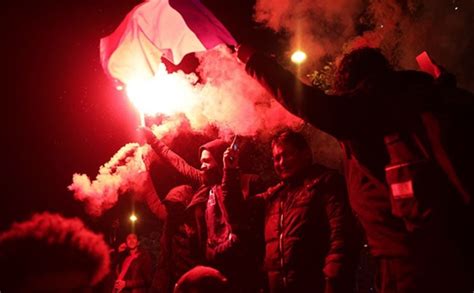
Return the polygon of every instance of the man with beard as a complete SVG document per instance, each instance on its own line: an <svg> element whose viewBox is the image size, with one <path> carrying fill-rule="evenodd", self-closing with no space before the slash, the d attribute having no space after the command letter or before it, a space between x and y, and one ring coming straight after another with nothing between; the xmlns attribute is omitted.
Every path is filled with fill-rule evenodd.
<svg viewBox="0 0 474 293"><path fill-rule="evenodd" d="M223 153L229 147L228 143L221 139L217 139L200 146L199 151L201 166L200 170L191 166L183 159L171 150L162 142L147 128L141 128L147 142L160 158L168 162L173 166L193 184L197 183L201 185L186 208L193 211L196 219L197 232L200 248L205 257L207 265L217 269L226 276L232 291L237 292L256 292L261 284L259 269L263 251L263 243L260 236L261 219L257 218L259 213L251 210L245 210L247 217L251 219L245 227L233 225L229 220L223 201L222 186L223 164ZM258 175L244 174L240 183L240 187L245 197L250 197L262 190Z"/></svg>

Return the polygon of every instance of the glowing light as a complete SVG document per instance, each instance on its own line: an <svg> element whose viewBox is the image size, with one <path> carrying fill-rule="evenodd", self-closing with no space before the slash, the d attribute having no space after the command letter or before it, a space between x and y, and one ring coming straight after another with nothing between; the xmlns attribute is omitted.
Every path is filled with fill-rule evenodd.
<svg viewBox="0 0 474 293"><path fill-rule="evenodd" d="M136 215L134 214L132 214L129 218L132 223L135 223L138 219Z"/></svg>
<svg viewBox="0 0 474 293"><path fill-rule="evenodd" d="M193 80L187 75L176 73L168 74L163 64L160 64L156 73L152 79L142 80L135 80L128 83L126 89L127 94L129 98L141 114L153 115L159 113L170 115L182 112L194 106L198 100L197 95L193 88L193 83L196 83L197 77Z"/></svg>
<svg viewBox="0 0 474 293"><path fill-rule="evenodd" d="M296 50L291 56L291 61L297 64L300 64L304 62L307 58L307 57L306 53L300 50Z"/></svg>
<svg viewBox="0 0 474 293"><path fill-rule="evenodd" d="M117 85L116 88L118 91L122 91L124 88L124 86L122 85Z"/></svg>

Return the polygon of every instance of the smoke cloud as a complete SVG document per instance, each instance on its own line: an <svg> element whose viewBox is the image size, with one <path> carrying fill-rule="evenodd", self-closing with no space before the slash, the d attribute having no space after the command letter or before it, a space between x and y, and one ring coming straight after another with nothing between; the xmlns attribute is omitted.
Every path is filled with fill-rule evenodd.
<svg viewBox="0 0 474 293"><path fill-rule="evenodd" d="M474 6L466 1L457 0L447 1L437 0L433 1L421 0L339 0L335 1L329 0L316 1L308 0L299 1L281 0L257 0L255 8L255 20L276 31L288 33L292 47L302 46L313 60L328 55L333 58L353 48L366 45L380 47L394 65L404 68L417 68L415 56L425 50L440 64L456 74L463 85L472 90L474 85L469 79L469 72L474 62L470 55L474 46L472 29L474 12Z"/></svg>
<svg viewBox="0 0 474 293"><path fill-rule="evenodd" d="M363 8L364 0L324 0L320 1L306 0L299 1L283 0L257 0L255 8L255 20L278 32L288 32L290 40L290 50L299 49L303 49L309 55L312 60L316 60L328 54L333 54L339 52L346 41L355 34L354 18Z"/></svg>
<svg viewBox="0 0 474 293"><path fill-rule="evenodd" d="M171 73L167 76L168 84L180 84L173 89L180 92L175 94L167 92L168 97L164 97L159 87L155 89L158 98L169 98L165 101L169 107L172 102L182 103L183 99L178 99L182 93L193 96L185 98L193 102L180 105L181 112L170 115L166 115L158 122L149 121L152 130L157 137L169 143L182 131L206 132L211 124L217 131L217 136L227 139L234 134L257 137L264 139L282 127L291 127L296 128L302 126L302 120L289 113L267 93L268 92L246 73L243 64L239 63L228 48L220 47L200 55L200 65L198 72L202 82L196 83L197 77L193 74L187 75L182 72ZM76 199L85 203L87 212L93 216L100 216L104 211L113 207L117 202L121 194L130 191L134 194L138 194L143 191L147 172L142 157L149 152L149 147L141 146L136 143L129 143L119 150L110 160L100 168L97 176L93 180L85 174L73 174L73 182L68 188L73 192Z"/></svg>
<svg viewBox="0 0 474 293"><path fill-rule="evenodd" d="M286 111L252 78L246 73L244 67L230 51L227 47L223 46L199 54L200 65L197 70L199 77L195 74L186 74L180 71L167 74L163 68L153 79L143 83L141 88L136 88L133 84L133 90L126 90L133 96L141 95L146 96L147 106L142 109L150 114L164 114L170 118L177 114L183 114L189 121L192 129L198 131L204 129L211 123L223 132L245 135L254 135L261 133L270 132L281 126L296 126L301 124L301 120ZM172 125L163 125L160 130L156 129L155 134L160 136L172 129Z"/></svg>
<svg viewBox="0 0 474 293"><path fill-rule="evenodd" d="M201 102L200 107L195 110L203 116L201 121L193 120L194 115L190 115L191 124L198 125L207 122L217 125L223 132L228 131L236 134L252 136L268 134L283 126L296 127L302 124L301 120L289 113L268 94L266 90L245 72L244 65L238 62L228 49L222 47L215 50L209 51L200 56L200 65L198 71L205 83L200 87Z"/></svg>

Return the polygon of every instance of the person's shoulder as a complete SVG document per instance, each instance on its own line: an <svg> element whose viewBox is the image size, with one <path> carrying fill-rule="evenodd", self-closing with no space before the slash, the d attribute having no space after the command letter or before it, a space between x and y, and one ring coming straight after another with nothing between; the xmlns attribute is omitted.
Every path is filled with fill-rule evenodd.
<svg viewBox="0 0 474 293"><path fill-rule="evenodd" d="M307 188L310 189L314 188L315 186L319 184L332 185L336 185L344 182L344 177L337 170L329 168L325 166L317 164L314 164L311 168L309 174L306 185Z"/></svg>
<svg viewBox="0 0 474 293"><path fill-rule="evenodd" d="M207 202L208 198L209 187L202 184L194 194L190 202L187 207L187 209L190 209L196 206L201 204L205 204Z"/></svg>
<svg viewBox="0 0 474 293"><path fill-rule="evenodd" d="M267 200L271 199L276 193L284 187L284 183L282 182L280 182L268 188L267 189L267 190L262 193L259 194L255 197L261 198L266 201Z"/></svg>

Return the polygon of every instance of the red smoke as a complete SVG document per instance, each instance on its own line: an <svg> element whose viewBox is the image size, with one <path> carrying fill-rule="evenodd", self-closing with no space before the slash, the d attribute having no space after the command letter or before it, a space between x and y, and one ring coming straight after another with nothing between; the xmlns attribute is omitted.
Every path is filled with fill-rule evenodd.
<svg viewBox="0 0 474 293"><path fill-rule="evenodd" d="M238 62L235 56L231 54L227 48L218 48L199 56L201 62L198 71L205 83L200 88L201 102L200 107L195 110L201 114L202 120L193 120L193 116L189 117L192 125L198 126L202 123L211 123L217 125L221 130L241 135L248 135L253 136L262 133L270 134L280 127L297 127L303 124L301 120L289 113L268 94L266 90L245 72L244 65Z"/></svg>
<svg viewBox="0 0 474 293"><path fill-rule="evenodd" d="M472 30L472 19L474 15L474 5L468 1L420 0L373 0L369 1L357 0L324 0L320 1L306 0L299 1L283 0L257 0L255 7L255 20L276 31L285 31L290 37L290 48L302 46L312 60L318 62L319 57L327 55L334 58L351 49L365 45L379 47L396 67L416 69L415 57L425 49L439 63L458 75L468 88L474 87L470 74L474 61L471 56L474 45Z"/></svg>

